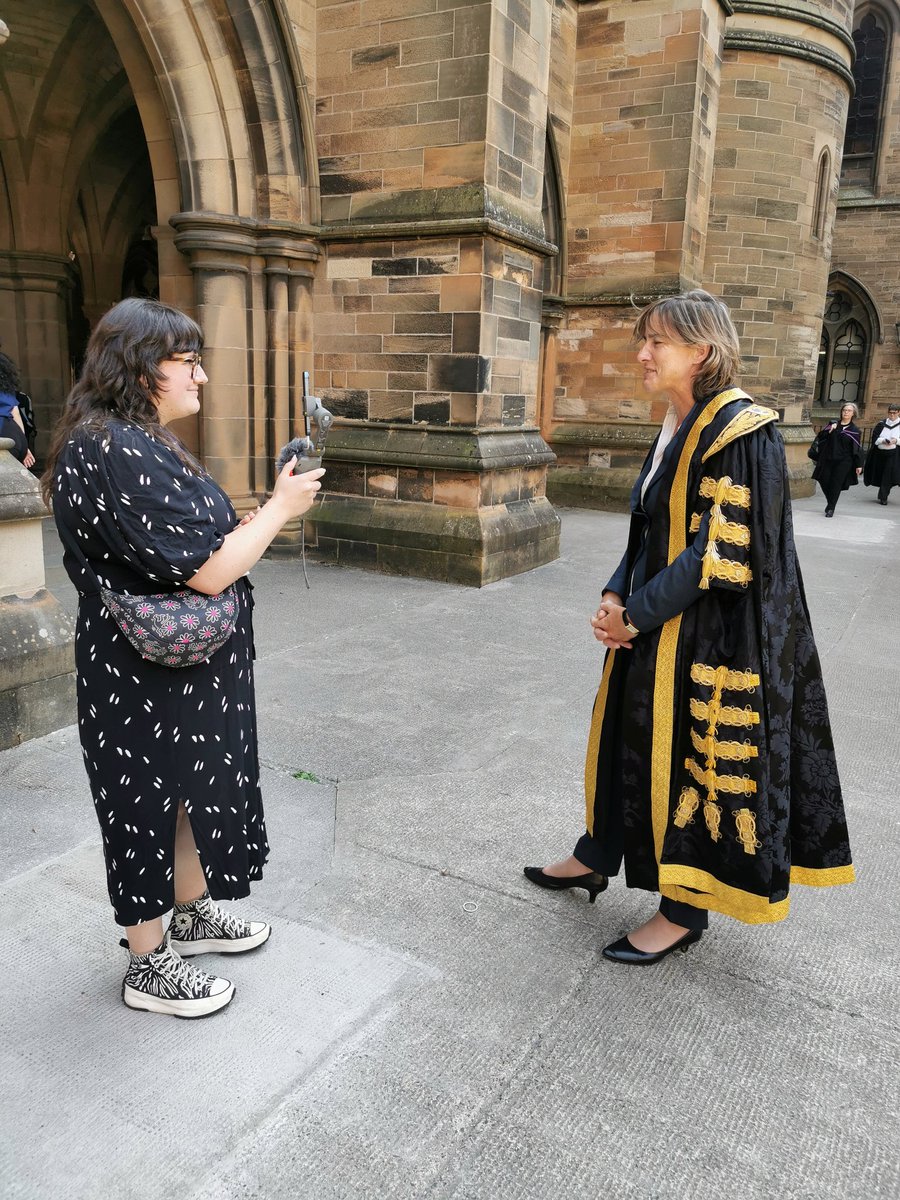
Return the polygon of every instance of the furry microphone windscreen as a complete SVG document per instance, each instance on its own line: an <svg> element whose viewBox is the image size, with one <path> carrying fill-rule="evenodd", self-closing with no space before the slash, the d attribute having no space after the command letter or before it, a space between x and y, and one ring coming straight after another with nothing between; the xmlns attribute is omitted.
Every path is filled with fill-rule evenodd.
<svg viewBox="0 0 900 1200"><path fill-rule="evenodd" d="M283 447L277 459L276 470L279 475L289 460L295 456L299 459L302 455L311 453L312 449L310 439L303 437L298 437L293 439Z"/></svg>

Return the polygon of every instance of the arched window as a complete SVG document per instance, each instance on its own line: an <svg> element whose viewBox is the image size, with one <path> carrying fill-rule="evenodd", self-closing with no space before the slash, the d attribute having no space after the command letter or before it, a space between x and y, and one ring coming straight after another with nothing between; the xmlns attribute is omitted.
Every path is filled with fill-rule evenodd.
<svg viewBox="0 0 900 1200"><path fill-rule="evenodd" d="M866 8L853 33L856 50L856 57L853 69L856 91L849 104L841 177L842 186L873 190L876 182L877 157L882 121L882 112L888 64L890 60L891 32L884 15L876 8Z"/></svg>
<svg viewBox="0 0 900 1200"><path fill-rule="evenodd" d="M820 155L813 209L812 230L813 237L821 241L825 235L829 196L831 185L831 155L826 147Z"/></svg>
<svg viewBox="0 0 900 1200"><path fill-rule="evenodd" d="M830 339L826 328L823 326L818 357L817 366L815 389L814 393L817 399L823 395L823 382L829 357L830 345Z"/></svg>
<svg viewBox="0 0 900 1200"><path fill-rule="evenodd" d="M827 298L816 378L816 405L826 416L836 415L843 403L852 402L862 407L869 354L873 338L869 315L861 299L840 284L833 284Z"/></svg>
<svg viewBox="0 0 900 1200"><path fill-rule="evenodd" d="M850 320L844 326L834 343L828 399L829 404L839 406L847 402L860 403L867 345L867 340L861 326L855 320Z"/></svg>
<svg viewBox="0 0 900 1200"><path fill-rule="evenodd" d="M565 256L563 206L558 155L551 127L548 122L545 148L542 219L545 239L558 247L557 253L544 260L543 290L545 295L560 295L565 268Z"/></svg>

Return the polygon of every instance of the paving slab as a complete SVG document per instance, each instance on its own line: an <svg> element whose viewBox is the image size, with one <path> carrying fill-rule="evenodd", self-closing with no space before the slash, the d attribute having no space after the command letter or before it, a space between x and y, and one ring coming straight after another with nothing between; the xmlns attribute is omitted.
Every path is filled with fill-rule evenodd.
<svg viewBox="0 0 900 1200"><path fill-rule="evenodd" d="M212 1168L222 1151L263 1117L297 1079L307 1075L335 1044L344 1042L372 1018L391 993L421 969L397 955L282 918L265 951L265 971L260 970L261 952L228 961L228 975L235 983L235 998L217 1021L154 1021L152 1015L127 1010L118 998L125 952L110 955L108 923L96 885L102 877L102 857L95 844L79 847L44 867L20 875L0 892L2 958L17 968L0 975L0 1008L4 1013L3 1047L5 1089L15 1086L14 1135L0 1143L0 1171L4 1197L56 1196L92 1200L98 1196L156 1200L182 1194L183 1181ZM61 913L77 937L60 936Z"/></svg>

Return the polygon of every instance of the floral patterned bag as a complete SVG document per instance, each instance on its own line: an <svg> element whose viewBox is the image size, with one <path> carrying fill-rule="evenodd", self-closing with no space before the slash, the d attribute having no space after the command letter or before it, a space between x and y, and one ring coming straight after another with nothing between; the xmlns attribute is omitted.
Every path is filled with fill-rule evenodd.
<svg viewBox="0 0 900 1200"><path fill-rule="evenodd" d="M233 583L219 594L209 595L184 587L170 592L145 595L115 591L103 584L76 540L61 523L57 528L63 544L80 562L89 578L94 580L103 603L129 642L144 659L169 668L189 667L207 660L227 642L236 627L240 609L240 601Z"/></svg>
<svg viewBox="0 0 900 1200"><path fill-rule="evenodd" d="M100 594L104 604L129 642L143 658L163 666L177 668L192 666L206 660L226 643L236 627L240 603L233 584L218 595L207 595L185 587L172 592L149 595L133 595L101 587Z"/></svg>

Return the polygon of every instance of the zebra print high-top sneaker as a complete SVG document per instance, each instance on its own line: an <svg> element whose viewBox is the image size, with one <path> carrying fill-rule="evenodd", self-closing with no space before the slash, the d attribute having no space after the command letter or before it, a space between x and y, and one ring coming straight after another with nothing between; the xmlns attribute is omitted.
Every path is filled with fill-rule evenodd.
<svg viewBox="0 0 900 1200"><path fill-rule="evenodd" d="M176 904L168 933L169 942L182 957L214 952L223 953L239 953L254 949L267 941L271 933L271 927L265 922L241 920L220 908L210 897L207 891L201 898L186 904Z"/></svg>
<svg viewBox="0 0 900 1200"><path fill-rule="evenodd" d="M127 1007L188 1018L197 1018L209 1015L225 1007L234 996L234 985L228 980L210 975L185 962L170 946L166 938L155 950L143 955L131 955L123 983L123 1000Z"/></svg>

